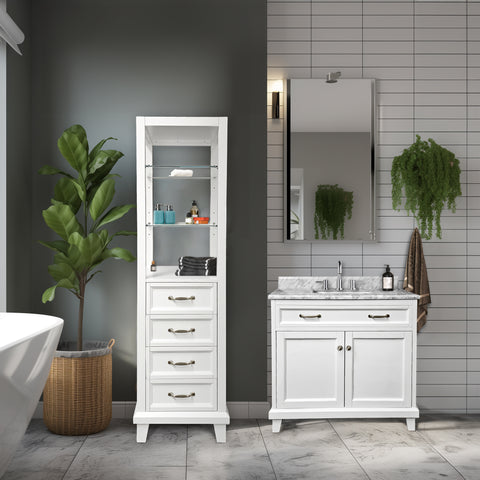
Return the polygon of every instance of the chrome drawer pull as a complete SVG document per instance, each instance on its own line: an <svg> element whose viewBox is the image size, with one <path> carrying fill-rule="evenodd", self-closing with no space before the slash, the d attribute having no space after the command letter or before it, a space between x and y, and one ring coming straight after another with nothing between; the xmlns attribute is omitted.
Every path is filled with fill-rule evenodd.
<svg viewBox="0 0 480 480"><path fill-rule="evenodd" d="M178 297L168 296L168 300L175 301L182 301L195 300L195 296L191 295L193 296L187 297Z"/></svg>
<svg viewBox="0 0 480 480"><path fill-rule="evenodd" d="M390 315L389 314L381 315L374 315L370 314L369 313L368 318L374 319L383 318L390 318Z"/></svg>
<svg viewBox="0 0 480 480"><path fill-rule="evenodd" d="M169 360L168 363L169 365L176 366L183 366L194 365L195 363L194 359L188 362L176 362Z"/></svg>
<svg viewBox="0 0 480 480"><path fill-rule="evenodd" d="M313 315L307 315L299 314L299 317L304 319L313 318L321 318L321 314Z"/></svg>
<svg viewBox="0 0 480 480"><path fill-rule="evenodd" d="M168 396L173 398L175 399L180 398L178 399L194 397L195 396L195 392L189 393L191 394L179 394L177 395L169 391Z"/></svg>
<svg viewBox="0 0 480 480"><path fill-rule="evenodd" d="M195 328L191 328L187 330L182 329L178 329L176 330L172 328L170 328L169 327L168 332L176 334L178 333L180 334L191 333L195 332Z"/></svg>
<svg viewBox="0 0 480 480"><path fill-rule="evenodd" d="M349 345L347 345L346 349L347 351L351 351L352 347Z"/></svg>
<svg viewBox="0 0 480 480"><path fill-rule="evenodd" d="M341 345L340 344L337 348L338 351L342 351L343 350L343 346Z"/></svg>

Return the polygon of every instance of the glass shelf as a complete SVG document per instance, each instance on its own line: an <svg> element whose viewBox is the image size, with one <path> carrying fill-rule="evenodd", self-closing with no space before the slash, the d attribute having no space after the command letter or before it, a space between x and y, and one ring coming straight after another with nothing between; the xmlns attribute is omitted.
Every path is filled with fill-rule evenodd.
<svg viewBox="0 0 480 480"><path fill-rule="evenodd" d="M192 228L203 227L216 227L219 225L210 223L208 224L187 224L183 222L179 222L181 223L169 224L155 224L147 223L146 226L149 227L188 227Z"/></svg>
<svg viewBox="0 0 480 480"><path fill-rule="evenodd" d="M152 180L173 180L171 179L178 180L211 180L211 177L201 177L189 176L191 177L183 176L174 176L158 177L154 176L153 175Z"/></svg>
<svg viewBox="0 0 480 480"><path fill-rule="evenodd" d="M201 169L218 168L218 165L201 165L193 166L173 165L156 165L148 164L147 163L146 168L164 168L185 169Z"/></svg>

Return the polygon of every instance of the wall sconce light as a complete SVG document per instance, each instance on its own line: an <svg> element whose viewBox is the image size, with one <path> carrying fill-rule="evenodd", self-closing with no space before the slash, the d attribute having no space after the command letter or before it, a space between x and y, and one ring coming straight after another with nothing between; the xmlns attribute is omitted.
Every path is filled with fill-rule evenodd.
<svg viewBox="0 0 480 480"><path fill-rule="evenodd" d="M276 91L272 92L272 118L275 119L279 119L280 117L280 102L279 97L280 93L279 91Z"/></svg>

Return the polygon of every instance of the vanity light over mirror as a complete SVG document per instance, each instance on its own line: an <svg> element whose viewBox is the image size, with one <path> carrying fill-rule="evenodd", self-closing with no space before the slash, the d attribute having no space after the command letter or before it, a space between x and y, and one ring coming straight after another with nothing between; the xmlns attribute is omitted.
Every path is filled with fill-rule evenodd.
<svg viewBox="0 0 480 480"><path fill-rule="evenodd" d="M287 81L285 157L285 239L291 241L343 240L348 241L375 241L375 81L371 79L339 79L334 82L328 82L324 79L291 79Z"/></svg>

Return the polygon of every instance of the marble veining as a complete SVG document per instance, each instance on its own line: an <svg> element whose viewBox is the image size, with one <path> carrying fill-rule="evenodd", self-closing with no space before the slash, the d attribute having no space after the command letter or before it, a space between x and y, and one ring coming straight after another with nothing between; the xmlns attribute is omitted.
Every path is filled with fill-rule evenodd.
<svg viewBox="0 0 480 480"><path fill-rule="evenodd" d="M343 279L344 290L340 291L336 290L337 277L278 277L278 288L267 297L271 300L292 299L299 300L309 299L326 300L409 300L420 298L419 296L401 289L396 289L392 291L383 291L381 288L381 277L372 277L344 276ZM350 290L350 280L354 280L356 284L356 290ZM321 290L325 278L328 283L328 290Z"/></svg>
<svg viewBox="0 0 480 480"><path fill-rule="evenodd" d="M417 432L408 432L401 420L330 420L286 421L281 434L272 434L271 423L265 420L234 420L227 428L227 444L217 444L210 425L165 425L152 427L148 444L135 444L135 426L129 421L114 420L104 432L82 437L59 436L49 432L40 420L33 420L14 459L2 480L129 480L133 479L198 480L289 480L293 479L306 480L338 479L353 480L431 480L443 478L476 480L480 478L480 463L478 453L480 434L480 416L426 416L420 417Z"/></svg>

